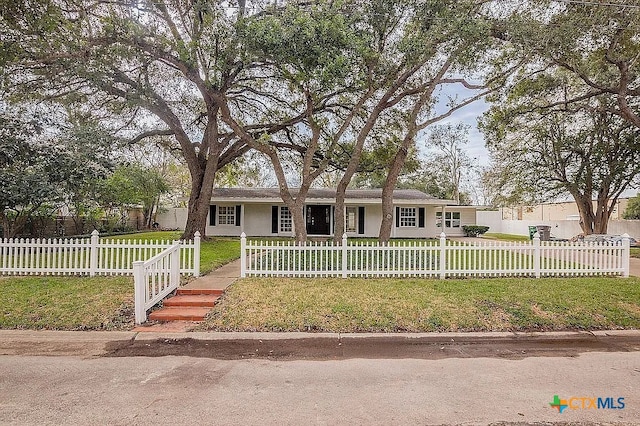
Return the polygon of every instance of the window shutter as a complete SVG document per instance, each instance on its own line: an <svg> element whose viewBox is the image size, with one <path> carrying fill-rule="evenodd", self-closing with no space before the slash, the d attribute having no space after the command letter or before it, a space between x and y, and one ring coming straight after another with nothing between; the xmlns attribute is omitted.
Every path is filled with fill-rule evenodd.
<svg viewBox="0 0 640 426"><path fill-rule="evenodd" d="M242 208L241 210L241 205L236 205L235 224L236 226L240 226L241 224L241 214Z"/></svg>
<svg viewBox="0 0 640 426"><path fill-rule="evenodd" d="M397 206L395 211L396 215L396 228L399 228L400 226L400 208L398 207Z"/></svg>
<svg viewBox="0 0 640 426"><path fill-rule="evenodd" d="M420 228L424 228L425 226L425 208L422 207L418 209L418 227Z"/></svg>
<svg viewBox="0 0 640 426"><path fill-rule="evenodd" d="M363 235L365 232L365 208L365 206L358 207L358 234Z"/></svg>
<svg viewBox="0 0 640 426"><path fill-rule="evenodd" d="M216 205L210 205L210 216L209 225L212 226L216 226Z"/></svg>
<svg viewBox="0 0 640 426"><path fill-rule="evenodd" d="M278 206L272 206L271 230L272 233L277 234L278 232L278 213L279 209Z"/></svg>

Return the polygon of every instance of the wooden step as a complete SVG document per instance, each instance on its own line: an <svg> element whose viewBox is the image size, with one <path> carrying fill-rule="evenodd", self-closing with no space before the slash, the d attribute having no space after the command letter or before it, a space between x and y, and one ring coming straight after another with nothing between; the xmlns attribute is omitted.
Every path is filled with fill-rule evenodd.
<svg viewBox="0 0 640 426"><path fill-rule="evenodd" d="M176 294L179 295L215 295L219 296L223 294L224 290L220 289L205 289L191 288L187 288L181 287L183 288L178 288Z"/></svg>
<svg viewBox="0 0 640 426"><path fill-rule="evenodd" d="M168 306L152 312L148 318L153 321L203 321L205 317L211 309L210 307L192 306Z"/></svg>
<svg viewBox="0 0 640 426"><path fill-rule="evenodd" d="M182 294L169 298L165 299L163 302L163 306L183 306L187 307L192 306L209 307L213 307L218 299L219 299L219 295L199 294L188 294L186 295Z"/></svg>

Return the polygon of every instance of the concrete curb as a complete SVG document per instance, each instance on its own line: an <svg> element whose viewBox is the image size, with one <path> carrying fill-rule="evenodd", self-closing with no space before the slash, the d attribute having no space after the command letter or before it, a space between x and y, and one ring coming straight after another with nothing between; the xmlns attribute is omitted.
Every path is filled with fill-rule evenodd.
<svg viewBox="0 0 640 426"><path fill-rule="evenodd" d="M256 332L184 332L178 333L86 331L64 331L0 330L0 355L52 355L100 356L119 347L123 347L137 342L174 341L189 339L197 341L285 341L297 340L359 341L386 342L415 340L424 343L449 342L480 343L491 341L526 341L530 342L556 340L595 340L606 338L640 339L640 330L609 330L553 332L460 332L438 333L308 333L300 332L278 333Z"/></svg>

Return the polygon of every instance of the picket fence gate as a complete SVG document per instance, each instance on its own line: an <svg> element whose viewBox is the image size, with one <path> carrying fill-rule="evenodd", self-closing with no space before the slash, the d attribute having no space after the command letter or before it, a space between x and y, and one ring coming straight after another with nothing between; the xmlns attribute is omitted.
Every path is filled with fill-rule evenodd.
<svg viewBox="0 0 640 426"><path fill-rule="evenodd" d="M482 277L527 276L535 277L552 276L581 276L612 275L629 276L630 239L626 234L620 243L603 242L541 242L537 233L531 242L476 242L447 241L445 233L441 233L439 241L402 242L386 244L375 242L348 241L345 234L340 245L329 242L308 242L300 244L280 241L248 241L244 232L241 236L241 276L271 277L275 276L298 277L432 277L443 279L449 277Z"/></svg>
<svg viewBox="0 0 640 426"><path fill-rule="evenodd" d="M133 261L134 288L135 316L135 324L143 324L147 318L146 312L172 292L180 285L180 271L179 267L181 250L181 243L177 242L146 261Z"/></svg>
<svg viewBox="0 0 640 426"><path fill-rule="evenodd" d="M0 239L0 275L133 275L134 262L148 260L177 243L173 241L118 240L99 237L98 231L93 231L90 238L50 239ZM179 241L179 273L184 275L200 276L200 234L197 233L192 241Z"/></svg>

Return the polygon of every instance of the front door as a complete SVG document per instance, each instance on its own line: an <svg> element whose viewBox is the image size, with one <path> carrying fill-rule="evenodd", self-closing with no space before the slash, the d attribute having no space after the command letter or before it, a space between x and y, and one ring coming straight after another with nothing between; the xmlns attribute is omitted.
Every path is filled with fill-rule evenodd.
<svg viewBox="0 0 640 426"><path fill-rule="evenodd" d="M308 205L306 208L306 222L307 234L312 235L330 235L330 215L331 209L329 205Z"/></svg>

